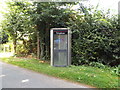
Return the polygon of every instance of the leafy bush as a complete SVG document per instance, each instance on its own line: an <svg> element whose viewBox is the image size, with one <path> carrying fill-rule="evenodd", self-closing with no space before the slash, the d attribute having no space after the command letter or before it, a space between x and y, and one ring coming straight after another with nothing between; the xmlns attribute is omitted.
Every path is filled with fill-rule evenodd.
<svg viewBox="0 0 120 90"><path fill-rule="evenodd" d="M71 19L70 26L72 30L72 52L73 64L77 65L86 64L90 64L88 63L95 61L93 62L100 62L106 65L116 66L120 64L119 59L120 61L120 33L119 26L115 17L114 18L110 18L105 14L101 11L99 11L95 10L94 13L90 14L89 11L91 10L87 10L84 16L83 14L76 16L78 18L75 18ZM96 64L98 63L94 63Z"/></svg>
<svg viewBox="0 0 120 90"><path fill-rule="evenodd" d="M18 56L23 56L27 55L29 51L25 49L27 48L24 47L24 45L20 44L18 45L17 46L17 52L16 52Z"/></svg>
<svg viewBox="0 0 120 90"><path fill-rule="evenodd" d="M3 48L4 48L2 44L0 44L0 52L3 52Z"/></svg>
<svg viewBox="0 0 120 90"><path fill-rule="evenodd" d="M35 57L36 55L36 48L35 44L37 43L32 43L32 40L27 40L29 41L25 40L24 40L21 45L20 43L18 44L16 50L17 48L16 52L17 50L16 55L17 56L26 56L31 55Z"/></svg>
<svg viewBox="0 0 120 90"><path fill-rule="evenodd" d="M120 65L118 65L118 66L113 68L112 71L114 73L119 76L120 76Z"/></svg>
<svg viewBox="0 0 120 90"><path fill-rule="evenodd" d="M101 68L105 68L106 66L101 63L97 62L90 62L89 65L95 67Z"/></svg>
<svg viewBox="0 0 120 90"><path fill-rule="evenodd" d="M107 70L112 74L114 74L120 76L120 65L113 67L111 67L107 65L101 64L103 63L95 62L90 62L89 65L95 67L101 68L102 69Z"/></svg>

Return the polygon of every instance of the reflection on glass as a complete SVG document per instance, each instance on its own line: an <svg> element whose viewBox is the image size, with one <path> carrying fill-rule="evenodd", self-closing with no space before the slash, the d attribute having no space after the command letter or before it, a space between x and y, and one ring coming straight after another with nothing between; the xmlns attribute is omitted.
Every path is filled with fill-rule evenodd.
<svg viewBox="0 0 120 90"><path fill-rule="evenodd" d="M67 65L67 35L63 34L65 35L56 35L58 34L54 35L54 65Z"/></svg>
<svg viewBox="0 0 120 90"><path fill-rule="evenodd" d="M66 52L54 52L54 65L67 65L67 56Z"/></svg>
<svg viewBox="0 0 120 90"><path fill-rule="evenodd" d="M54 49L67 49L67 35L54 35Z"/></svg>

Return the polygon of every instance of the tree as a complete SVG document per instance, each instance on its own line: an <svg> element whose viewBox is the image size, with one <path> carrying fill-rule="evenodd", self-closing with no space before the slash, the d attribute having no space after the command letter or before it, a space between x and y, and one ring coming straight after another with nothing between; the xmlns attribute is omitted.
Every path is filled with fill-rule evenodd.
<svg viewBox="0 0 120 90"><path fill-rule="evenodd" d="M8 42L8 36L4 31L3 32L1 28L0 31L0 44L4 44L4 43Z"/></svg>
<svg viewBox="0 0 120 90"><path fill-rule="evenodd" d="M49 59L50 55L50 40L49 36L50 32L50 29L54 27L67 27L66 21L67 23L72 15L72 10L70 10L67 6L71 7L71 6L76 3L62 3L48 2L44 3L36 2L32 3L26 2L14 1L8 3L9 11L3 16L5 16L5 20L3 22L3 28L8 34L13 41L14 45L14 49L16 53L16 44L18 40L22 40L25 48L23 48L29 51L29 52L32 51L33 47L34 47L37 45L37 55L38 59ZM26 35L29 39L29 41L25 41L24 38ZM67 8L63 8L63 6L65 7ZM37 39L37 40L35 39L36 37ZM32 45L29 44L32 43ZM37 41L37 44L36 43Z"/></svg>
<svg viewBox="0 0 120 90"><path fill-rule="evenodd" d="M37 8L32 11L34 11L32 16L31 17L33 18L33 22L35 23L37 31L37 49L38 55L37 55L39 59L49 59L50 55L50 29L56 27L56 28L59 27L67 27L66 21L67 22L68 22L70 17L72 17L69 15L74 14L71 12L73 11L67 8L62 8L63 6L67 6L69 4L70 7L71 4L75 4L74 3L55 3L53 2L49 3L51 2L43 3L36 2L35 1L34 6Z"/></svg>
<svg viewBox="0 0 120 90"><path fill-rule="evenodd" d="M9 36L13 41L14 49L14 51L16 54L17 40L22 39L20 40L25 40L22 38L26 36L23 36L29 32L30 29L31 31L31 26L29 16L26 14L28 14L27 12L29 9L27 6L30 4L27 2L22 3L24 2L18 2L14 1L16 2L9 2L7 3L8 7L8 12L4 14L5 19L3 20L2 24L2 28Z"/></svg>

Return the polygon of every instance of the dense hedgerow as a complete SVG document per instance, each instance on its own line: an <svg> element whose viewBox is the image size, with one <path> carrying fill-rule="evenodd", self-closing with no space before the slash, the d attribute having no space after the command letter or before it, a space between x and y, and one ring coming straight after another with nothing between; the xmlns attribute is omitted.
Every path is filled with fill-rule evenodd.
<svg viewBox="0 0 120 90"><path fill-rule="evenodd" d="M95 12L91 14L87 13L84 15L78 15L77 18L73 19L71 19L71 23L70 23L72 31L72 56L73 64L78 65L84 64L88 64L91 62L98 62L107 65L114 66L118 66L120 63L120 27L118 23L117 17L114 16L110 18L107 14L105 14L101 11L93 11ZM90 11L88 10L87 10L85 11Z"/></svg>

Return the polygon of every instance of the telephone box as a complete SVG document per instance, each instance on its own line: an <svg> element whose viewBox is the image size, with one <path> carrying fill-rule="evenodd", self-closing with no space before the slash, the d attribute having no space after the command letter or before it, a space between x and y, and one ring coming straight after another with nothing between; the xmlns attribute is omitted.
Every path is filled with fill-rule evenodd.
<svg viewBox="0 0 120 90"><path fill-rule="evenodd" d="M71 33L70 29L66 28L52 28L51 31L50 35L51 33L51 65L54 66L62 67L69 66L71 63Z"/></svg>

